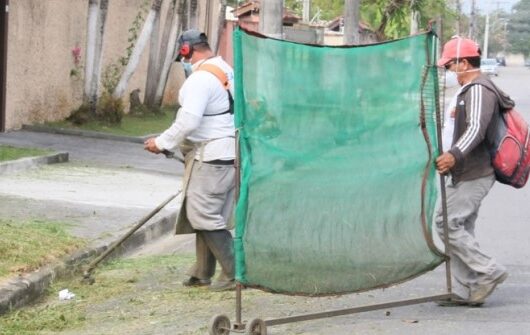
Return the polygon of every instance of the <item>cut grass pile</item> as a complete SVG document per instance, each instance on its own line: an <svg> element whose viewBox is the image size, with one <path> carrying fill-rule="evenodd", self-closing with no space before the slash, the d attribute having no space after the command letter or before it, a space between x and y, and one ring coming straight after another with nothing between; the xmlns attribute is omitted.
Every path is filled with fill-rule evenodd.
<svg viewBox="0 0 530 335"><path fill-rule="evenodd" d="M14 160L25 157L40 156L45 155L51 153L51 151L43 149L29 148L25 148L15 147L7 145L0 145L0 162L5 161Z"/></svg>

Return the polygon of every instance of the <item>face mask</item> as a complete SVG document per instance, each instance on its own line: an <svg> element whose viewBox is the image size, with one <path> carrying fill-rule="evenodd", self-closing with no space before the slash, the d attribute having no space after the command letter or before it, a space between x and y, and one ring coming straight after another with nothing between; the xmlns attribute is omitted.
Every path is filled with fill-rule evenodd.
<svg viewBox="0 0 530 335"><path fill-rule="evenodd" d="M193 73L192 64L191 63L182 61L181 63L183 67L186 79L187 78Z"/></svg>
<svg viewBox="0 0 530 335"><path fill-rule="evenodd" d="M456 73L452 71L446 71L445 76L445 87L448 88L454 87L458 85L459 85Z"/></svg>

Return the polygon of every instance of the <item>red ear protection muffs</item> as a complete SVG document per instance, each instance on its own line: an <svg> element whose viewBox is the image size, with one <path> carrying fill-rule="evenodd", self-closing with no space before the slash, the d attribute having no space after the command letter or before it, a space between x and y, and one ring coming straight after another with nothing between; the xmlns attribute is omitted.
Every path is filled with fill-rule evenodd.
<svg viewBox="0 0 530 335"><path fill-rule="evenodd" d="M189 44L188 43L184 43L181 47L179 54L183 57L185 57L185 58L189 56L191 52L191 48Z"/></svg>
<svg viewBox="0 0 530 335"><path fill-rule="evenodd" d="M190 29L185 32L179 37L178 42L178 54L175 60L179 62L182 58L186 58L191 59L193 52L193 46L200 43L208 43L206 35L195 29Z"/></svg>

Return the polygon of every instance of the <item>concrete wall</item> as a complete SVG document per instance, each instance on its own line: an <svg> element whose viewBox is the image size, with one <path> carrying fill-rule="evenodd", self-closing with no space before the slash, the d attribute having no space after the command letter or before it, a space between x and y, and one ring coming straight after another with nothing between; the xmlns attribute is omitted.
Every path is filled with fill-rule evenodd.
<svg viewBox="0 0 530 335"><path fill-rule="evenodd" d="M73 59L71 51L76 45L84 46L86 19L87 1L79 0L52 0L44 1L18 0L10 2L6 91L6 129L18 128L24 123L40 122L44 120L57 120L70 114L71 106L81 99L82 87L82 82L70 76L70 72L73 67Z"/></svg>
<svg viewBox="0 0 530 335"><path fill-rule="evenodd" d="M88 0L16 0L10 2L8 48L6 96L6 130L19 128L24 124L31 124L64 119L81 104L83 93L84 63L88 4ZM142 4L149 0L111 0L109 4L104 44L102 69L126 54L128 44L129 30ZM149 44L143 52L141 61L129 84L123 100L127 109L129 92L139 87L143 99L148 61ZM208 17L207 6L208 0L200 0L198 8L199 14L198 29L212 32L216 30L218 19L217 11L219 1L212 1L212 12ZM173 63L164 99L164 104L176 104L178 90L183 79L183 71L178 63ZM79 69L75 67L71 50L77 46L81 48L81 60ZM160 20L162 30L170 1L164 0ZM209 17L210 24L205 24Z"/></svg>

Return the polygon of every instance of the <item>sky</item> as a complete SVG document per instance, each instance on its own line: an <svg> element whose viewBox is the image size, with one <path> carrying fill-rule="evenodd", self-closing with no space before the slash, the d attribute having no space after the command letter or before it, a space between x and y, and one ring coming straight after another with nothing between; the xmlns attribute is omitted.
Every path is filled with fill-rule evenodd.
<svg viewBox="0 0 530 335"><path fill-rule="evenodd" d="M475 4L480 10L481 14L485 14L495 10L498 8L510 12L512 6L519 2L519 0L475 0ZM462 10L464 13L469 14L471 10L471 6L472 0L462 0Z"/></svg>

